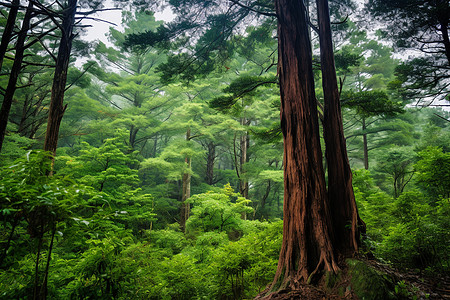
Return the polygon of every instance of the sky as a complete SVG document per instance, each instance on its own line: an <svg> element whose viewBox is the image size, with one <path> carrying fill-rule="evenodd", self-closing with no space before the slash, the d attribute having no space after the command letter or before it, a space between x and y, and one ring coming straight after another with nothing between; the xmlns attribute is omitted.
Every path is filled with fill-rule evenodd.
<svg viewBox="0 0 450 300"><path fill-rule="evenodd" d="M116 25L100 21L90 20L85 20L81 23L84 25L90 25L92 26L85 29L86 34L82 36L82 40L92 41L98 39L102 41L108 45L111 45L107 40L106 36L109 31L109 28L112 27L118 30L122 29L121 22L121 17L122 9L117 9L119 10L104 11L91 16L91 17L110 22ZM156 20L170 21L175 17L171 10L168 8L161 12L154 13ZM105 5L105 8L114 8L111 2Z"/></svg>

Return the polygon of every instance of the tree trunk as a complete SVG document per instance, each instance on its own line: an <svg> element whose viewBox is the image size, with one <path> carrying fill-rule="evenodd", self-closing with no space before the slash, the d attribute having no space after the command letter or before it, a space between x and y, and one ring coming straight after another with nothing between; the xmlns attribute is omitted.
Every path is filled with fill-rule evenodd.
<svg viewBox="0 0 450 300"><path fill-rule="evenodd" d="M25 47L24 46L27 35L29 29L32 16L32 11L33 3L34 2L30 1L25 15L22 23L22 27L19 33L16 45L16 51L13 65L11 71L0 112L0 153L2 148L6 132L9 116L10 111L12 104L16 88L17 81L21 70ZM3 37L2 42L3 44Z"/></svg>
<svg viewBox="0 0 450 300"><path fill-rule="evenodd" d="M4 58L6 54L9 43L11 40L12 35L20 3L20 0L13 0L11 4L11 8L9 12L8 17L2 36L0 44L0 71L1 71ZM28 4L31 5L33 4Z"/></svg>
<svg viewBox="0 0 450 300"><path fill-rule="evenodd" d="M448 0L442 0L440 1L436 1L436 6L437 16L440 27L439 29L440 29L442 37L442 41L444 45L445 53L447 59L450 65L450 40L448 31L449 19L449 15Z"/></svg>
<svg viewBox="0 0 450 300"><path fill-rule="evenodd" d="M62 36L59 47L52 87L51 101L49 109L47 128L44 145L44 150L49 151L54 155L55 155L57 147L60 124L66 108L63 103L69 62L73 37L72 33L75 19L75 15L77 4L77 0L68 0L68 5L63 12L63 19L61 31Z"/></svg>
<svg viewBox="0 0 450 300"><path fill-rule="evenodd" d="M367 171L369 168L368 149L368 147L367 134L365 133L366 127L366 121L364 116L362 120L363 139L363 152L364 158L363 156L364 162L364 167Z"/></svg>
<svg viewBox="0 0 450 300"><path fill-rule="evenodd" d="M245 165L248 161L248 150L249 138L247 132L245 134L241 135L240 140L240 170L239 174L240 174L239 180L240 194L247 199L248 199L248 193L249 188L248 181L245 175ZM241 122L240 120L241 125L248 125L247 122L246 118L241 118Z"/></svg>
<svg viewBox="0 0 450 300"><path fill-rule="evenodd" d="M216 148L216 146L213 142L209 142L207 145L208 150L207 157L206 169L205 176L205 180L208 185L213 185L214 183L214 165L216 156L215 152Z"/></svg>
<svg viewBox="0 0 450 300"><path fill-rule="evenodd" d="M186 203L186 200L190 198L191 172L190 174L191 164L191 158L186 156L185 161L187 168L187 172L184 173L182 179L182 201L181 206L180 227L183 233L184 231L185 233L186 225L186 221L188 220L190 212L190 207L189 203ZM186 133L186 141L190 141L191 137L191 133L189 128Z"/></svg>
<svg viewBox="0 0 450 300"><path fill-rule="evenodd" d="M305 7L303 1L275 0L278 19L278 71L280 82L281 106L281 125L284 141L284 211L283 238L277 270L271 289L296 288L299 283L310 282L314 274L323 270L328 271L335 271L339 270L334 257L333 248L330 237L331 223L324 176L320 143L318 117L314 86L312 67L312 55L307 23Z"/></svg>
<svg viewBox="0 0 450 300"><path fill-rule="evenodd" d="M48 293L48 283L49 269L53 247L55 234L56 232L56 224L54 224L53 227L51 235L51 239L48 251L46 265L44 273L44 278L43 283L41 287L40 294L40 299L47 299Z"/></svg>
<svg viewBox="0 0 450 300"><path fill-rule="evenodd" d="M334 59L330 21L328 0L316 0L318 13L319 27L320 52L322 76L322 83L324 95L324 137L326 148L326 156L328 168L328 197L330 205L333 224L334 236L334 246L335 250L345 257L351 257L358 252L358 248L360 243L360 233L358 225L359 217L354 195L352 184L352 174L347 155L346 144L343 127L339 95Z"/></svg>

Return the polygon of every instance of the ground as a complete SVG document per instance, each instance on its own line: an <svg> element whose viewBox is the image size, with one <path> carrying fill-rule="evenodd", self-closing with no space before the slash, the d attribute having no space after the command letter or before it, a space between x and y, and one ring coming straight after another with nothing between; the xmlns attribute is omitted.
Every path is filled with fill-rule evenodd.
<svg viewBox="0 0 450 300"><path fill-rule="evenodd" d="M267 296L260 294L256 299L284 300L291 299L324 300L331 299L360 299L373 300L396 299L450 299L450 277L439 276L437 275L430 277L415 271L407 270L400 271L392 268L375 260L361 259L350 259L346 261L346 265L341 265L342 271L338 274L334 275L326 274L316 286L303 284L298 286L295 290L282 290Z"/></svg>

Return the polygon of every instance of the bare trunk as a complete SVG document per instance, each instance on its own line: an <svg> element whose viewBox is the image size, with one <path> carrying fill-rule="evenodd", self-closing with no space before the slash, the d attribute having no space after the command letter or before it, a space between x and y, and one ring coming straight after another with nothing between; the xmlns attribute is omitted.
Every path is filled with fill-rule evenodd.
<svg viewBox="0 0 450 300"><path fill-rule="evenodd" d="M240 190L240 194L244 197L248 199L248 190L249 188L248 181L245 175L245 165L248 161L248 147L249 141L248 134L246 133L242 135L241 134L240 141L240 170L239 174L240 174L239 180ZM241 118L241 125L247 125L247 121L245 118Z"/></svg>
<svg viewBox="0 0 450 300"><path fill-rule="evenodd" d="M4 58L6 54L9 43L11 40L12 35L20 3L20 0L13 0L11 4L11 8L9 12L8 17L2 36L0 44L0 71L1 71ZM25 18L24 21L25 23Z"/></svg>
<svg viewBox="0 0 450 300"><path fill-rule="evenodd" d="M34 2L30 1L25 15L22 23L22 27L19 33L16 45L16 50L15 57L8 83L5 93L3 101L0 112L0 153L2 148L6 132L9 116L10 111L12 104L16 88L17 81L21 70L25 47L24 46L28 31L30 27L32 12L33 3ZM2 42L3 44L3 37Z"/></svg>
<svg viewBox="0 0 450 300"><path fill-rule="evenodd" d="M368 150L368 146L367 135L365 132L366 128L366 121L364 117L363 117L362 121L363 139L363 143L364 167L367 171L369 168Z"/></svg>
<svg viewBox="0 0 450 300"><path fill-rule="evenodd" d="M186 225L186 221L188 220L190 212L190 204L185 201L190 198L191 179L191 175L190 171L191 167L191 158L186 156L185 161L187 168L187 172L183 173L182 184L182 201L181 206L180 227L183 233L184 231L185 233ZM186 133L186 141L190 141L191 137L191 133L189 128Z"/></svg>
<svg viewBox="0 0 450 300"><path fill-rule="evenodd" d="M62 37L60 42L53 81L51 99L48 118L46 135L44 145L44 151L50 151L54 156L56 152L61 121L66 108L63 103L70 56L73 37L72 33L75 19L75 15L77 4L77 0L69 0L68 4L63 13L63 19L61 31Z"/></svg>
<svg viewBox="0 0 450 300"><path fill-rule="evenodd" d="M44 279L43 284L40 291L40 299L47 299L48 291L48 279L51 257L54 241L54 239L56 231L56 224L55 224L52 230L51 237L51 239L48 252L47 257L46 265L44 273Z"/></svg>
<svg viewBox="0 0 450 300"><path fill-rule="evenodd" d="M319 23L320 51L322 75L322 82L324 94L324 137L326 148L326 156L328 168L328 197L330 204L334 235L334 244L335 250L345 257L351 257L358 252L360 241L360 233L358 225L359 217L354 195L352 184L352 174L347 155L346 144L343 127L338 87L334 60L329 11L328 0L316 0L318 12Z"/></svg>
<svg viewBox="0 0 450 300"><path fill-rule="evenodd" d="M207 158L205 180L207 184L212 185L214 184L214 165L216 156L215 151L217 146L213 143L215 142L211 142L207 144L208 149Z"/></svg>
<svg viewBox="0 0 450 300"><path fill-rule="evenodd" d="M321 271L335 271L339 269L335 261L330 235L331 225L322 161L322 154L320 144L318 117L313 78L311 48L306 17L305 7L302 1L275 0L278 19L278 51L279 55L278 70L280 81L281 107L281 124L284 140L284 215L283 238L276 275L272 284L271 289L295 288L299 283L310 282L314 275Z"/></svg>

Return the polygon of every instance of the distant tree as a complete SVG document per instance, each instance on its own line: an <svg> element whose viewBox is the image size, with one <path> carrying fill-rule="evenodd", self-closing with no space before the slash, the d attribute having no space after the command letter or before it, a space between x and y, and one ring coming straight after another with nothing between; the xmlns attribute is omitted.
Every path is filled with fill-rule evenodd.
<svg viewBox="0 0 450 300"><path fill-rule="evenodd" d="M377 20L381 20L386 27L383 32L387 36L393 39L396 48L402 51L420 50L423 55L404 62L397 69L397 73L410 97L422 99L431 96L438 99L442 99L447 96L449 89L450 42L449 33L450 6L447 0L432 1L428 0L397 0L393 1L369 0L365 7Z"/></svg>
<svg viewBox="0 0 450 300"><path fill-rule="evenodd" d="M25 43L33 14L33 3L34 2L30 1L28 6L22 23L22 27L18 35L18 38L15 46L16 50L14 61L9 78L8 85L4 94L3 100L0 112L0 152L2 147L5 135L11 107L16 89L17 81L22 67L22 63L24 56L24 52L26 48ZM15 14L14 13L14 6L11 13ZM5 32L6 36L8 36L9 32ZM10 29L7 26L5 29L6 30ZM0 58L3 60L3 57ZM2 41L3 44L3 38Z"/></svg>
<svg viewBox="0 0 450 300"><path fill-rule="evenodd" d="M12 1L11 2L11 6L9 11L8 16L2 36L0 44L0 72L2 69L3 63L5 56L7 52L8 46L11 40L13 34L13 30L15 25L16 20L18 11L19 11L20 0L14 0Z"/></svg>

